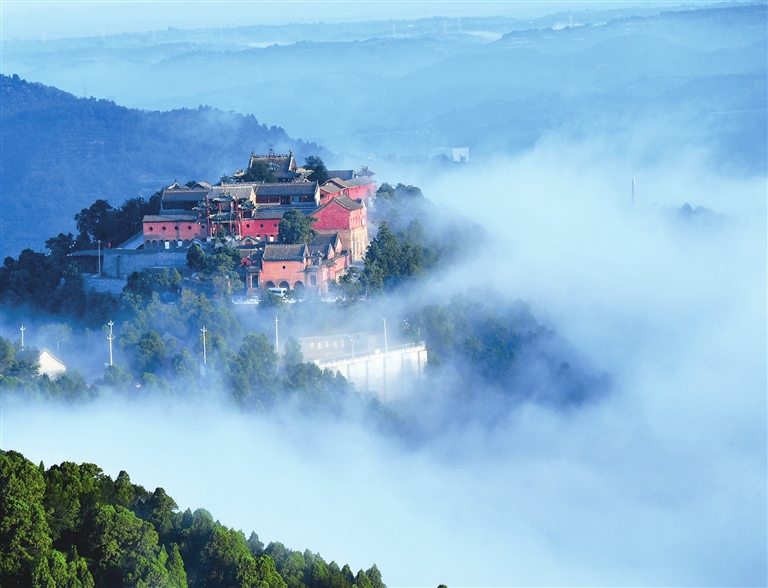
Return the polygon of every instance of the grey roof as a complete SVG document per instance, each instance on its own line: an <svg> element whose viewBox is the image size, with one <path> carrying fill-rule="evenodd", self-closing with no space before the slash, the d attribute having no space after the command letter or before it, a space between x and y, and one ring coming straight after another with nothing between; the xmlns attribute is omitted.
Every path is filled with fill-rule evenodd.
<svg viewBox="0 0 768 588"><path fill-rule="evenodd" d="M198 201L203 199L210 188L210 185L206 183L198 183L191 188L185 185L181 185L176 182L173 184L163 189L162 196L162 200L189 201L189 200Z"/></svg>
<svg viewBox="0 0 768 588"><path fill-rule="evenodd" d="M287 155L283 154L274 154L270 149L270 153L266 155L256 155L252 151L249 162L249 168L256 162L264 163L271 168L276 177L283 179L292 179L301 175L297 171L297 166L291 150Z"/></svg>
<svg viewBox="0 0 768 588"><path fill-rule="evenodd" d="M375 183L375 181L369 177L355 177L347 182L352 186L369 185Z"/></svg>
<svg viewBox="0 0 768 588"><path fill-rule="evenodd" d="M252 199L254 195L253 184L225 184L225 185L212 186L208 194L210 199L221 197L225 194L228 194L239 199Z"/></svg>
<svg viewBox="0 0 768 588"><path fill-rule="evenodd" d="M307 245L311 254L320 253L325 257L329 257L331 253L330 248L332 247L334 252L339 252L342 248L341 240L337 232L330 234L317 234L313 240Z"/></svg>
<svg viewBox="0 0 768 588"><path fill-rule="evenodd" d="M182 218L187 218L188 215L198 215L196 206L191 209L167 209L162 206L160 212L159 210L159 215L173 217L177 219Z"/></svg>
<svg viewBox="0 0 768 588"><path fill-rule="evenodd" d="M172 192L164 191L162 197L162 202L175 201L183 201L198 202L204 200L208 190L187 190L185 191L174 191Z"/></svg>
<svg viewBox="0 0 768 588"><path fill-rule="evenodd" d="M339 205L348 210L357 210L365 207L360 201L353 200L346 196L340 196L334 198L323 207L330 206L334 202L338 203Z"/></svg>
<svg viewBox="0 0 768 588"><path fill-rule="evenodd" d="M343 180L351 180L354 176L355 171L351 169L349 170L328 170L327 172L329 178L337 178Z"/></svg>
<svg viewBox="0 0 768 588"><path fill-rule="evenodd" d="M321 186L322 191L329 194L334 193L342 192L345 188L339 186L331 183L326 183Z"/></svg>
<svg viewBox="0 0 768 588"><path fill-rule="evenodd" d="M207 182L193 182L193 185L191 187L185 184L180 184L176 181L171 185L164 189L167 190L178 190L201 189L210 189L212 185Z"/></svg>
<svg viewBox="0 0 768 588"><path fill-rule="evenodd" d="M275 196L310 195L314 196L317 190L318 186L317 182L296 182L292 183L274 183L252 184L257 196Z"/></svg>
<svg viewBox="0 0 768 588"><path fill-rule="evenodd" d="M317 234L309 244L310 247L317 245L317 246L331 244L336 244L336 242L341 240L338 233L326 233L324 234Z"/></svg>
<svg viewBox="0 0 768 588"><path fill-rule="evenodd" d="M266 261L303 261L308 254L308 249L306 245L302 244L293 245L279 244L267 244L264 249L264 253L262 259Z"/></svg>
<svg viewBox="0 0 768 588"><path fill-rule="evenodd" d="M259 208L252 213L250 218L256 220L264 220L281 219L289 207L272 206L274 207Z"/></svg>
<svg viewBox="0 0 768 588"><path fill-rule="evenodd" d="M347 188L355 186L347 181L336 178L331 178L323 185L326 186L330 184L338 186L342 188Z"/></svg>
<svg viewBox="0 0 768 588"><path fill-rule="evenodd" d="M143 222L168 222L170 223L182 221L192 221L196 222L198 219L197 213L180 212L180 213L161 215L145 215L143 218Z"/></svg>

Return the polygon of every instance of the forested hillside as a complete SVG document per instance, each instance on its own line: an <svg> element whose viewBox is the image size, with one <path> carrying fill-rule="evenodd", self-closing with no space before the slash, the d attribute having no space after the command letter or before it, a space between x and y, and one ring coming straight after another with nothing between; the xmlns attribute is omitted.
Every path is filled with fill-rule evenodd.
<svg viewBox="0 0 768 588"><path fill-rule="evenodd" d="M124 108L111 101L81 98L53 88L14 77L0 76L0 125L2 129L1 176L0 255L15 255L25 248L42 249L47 236L60 232L73 232L73 215L100 198L115 204L139 196L147 197L175 179L217 181L221 175L246 165L251 150L266 152L271 146L277 153L293 150L299 159L311 154L327 155L322 148L289 138L282 128L260 124L255 118L206 107L158 112Z"/></svg>
<svg viewBox="0 0 768 588"><path fill-rule="evenodd" d="M354 574L348 565L327 564L318 553L293 551L277 541L265 546L253 531L246 540L244 532L225 527L204 510L180 512L174 500L160 487L151 492L131 482L128 473L122 470L114 481L95 464L66 462L47 468L35 465L18 452L0 450L0 585L6 588L52 587L103 588L131 587L168 588L202 587L211 588L386 588L375 564Z"/></svg>
<svg viewBox="0 0 768 588"><path fill-rule="evenodd" d="M444 423L480 422L493 428L523 403L575 408L598 400L611 391L611 375L595 370L556 333L539 322L524 302L510 303L491 291L427 299L420 290L431 277L466 257L460 243L483 239L483 228L450 217L413 185L383 183L378 189L369 220L378 230L367 250L363 269L352 268L330 289L337 302L331 303L310 292L297 301L292 292L289 301L264 291L257 306L249 308L234 304L233 293L244 286L245 271L239 251L222 242L208 254L199 246L190 248L186 265L199 273L200 290L174 269L133 272L119 297L84 289L82 274L66 255L74 244L71 234L46 240L51 255L24 250L17 259L7 258L0 268L0 302L14 320L28 323L26 345L0 336L0 391L20 397L79 403L113 393L127 397L173 396L181 404L215 389L223 392L240 411L257 413L289 407L307 415L348 415L414 446L445 432ZM339 326L351 333L381 333L382 318L389 322L389 343L427 343L429 368L419 390L441 390L437 396L414 394L412 400L382 404L378 395L360 394L342 375L305 360L298 338L339 332ZM59 345L68 371L54 379L39 373L39 351L34 345ZM105 323L114 321L114 365L105 366L99 354L83 354L82 349L106 349ZM273 336L278 319L281 348ZM423 407L430 406L431 419L423 419ZM35 330L29 323L47 323Z"/></svg>

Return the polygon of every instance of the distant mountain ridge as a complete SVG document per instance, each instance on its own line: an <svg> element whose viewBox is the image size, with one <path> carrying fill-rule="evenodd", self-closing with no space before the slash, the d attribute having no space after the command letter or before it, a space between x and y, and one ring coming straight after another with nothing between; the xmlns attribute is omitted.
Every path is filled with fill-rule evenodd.
<svg viewBox="0 0 768 588"><path fill-rule="evenodd" d="M174 181L203 180L215 182L224 174L246 166L251 151L266 152L271 148L276 152L293 151L299 161L312 153L327 159L329 152L316 144L290 138L281 127L262 125L253 117L206 107L161 112L125 108L107 100L80 98L56 88L26 81L16 76L0 75L0 252L2 256L15 255L25 248L42 249L46 239L61 232L75 232L74 215L101 197L115 206L132 197L146 197Z"/></svg>
<svg viewBox="0 0 768 588"><path fill-rule="evenodd" d="M2 108L2 255L40 245L53 232L74 230L73 214L100 197L115 205L132 196L147 195L175 180L214 180L244 164L251 150L294 151L299 161L311 152L327 153L314 145L291 139L281 128L261 126L255 118L223 111L249 112L281 123L295 135L316 138L336 152L367 160L410 161L415 155L425 160L442 148L469 147L472 162L531 149L548 134L566 141L603 140L626 148L626 156L636 167L667 158L691 148L709 152L708 165L728 173L765 174L768 169L767 78L768 4L737 4L655 12L637 9L574 13L573 28L567 12L530 23L472 21L473 32L499 35L495 42L478 41L477 34L460 34L459 21L426 20L392 30L392 37L380 36L388 29L380 23L360 30L315 28L305 34L290 27L236 30L231 36L218 31L169 31L159 34L61 40L54 43L3 42L3 68L76 92L86 91L153 111L128 110L105 100L85 99L16 78L0 77ZM287 45L262 45L278 38L314 39ZM41 236L35 234L42 225L50 228ZM197 107L209 103L222 110Z"/></svg>
<svg viewBox="0 0 768 588"><path fill-rule="evenodd" d="M406 162L451 147L469 147L472 161L528 150L547 134L578 141L587 136L609 137L616 144L636 144L631 135L642 134L649 149L631 156L639 162L667 157L690 147L711 149L711 165L744 173L765 173L766 51L768 4L761 2L654 7L625 5L611 10L571 10L531 20L482 18L464 19L433 18L410 21L245 27L169 31L67 39L46 43L3 41L3 73L17 73L79 94L89 93L141 108L167 110L206 104L281 122L291 134L321 141L336 153Z"/></svg>

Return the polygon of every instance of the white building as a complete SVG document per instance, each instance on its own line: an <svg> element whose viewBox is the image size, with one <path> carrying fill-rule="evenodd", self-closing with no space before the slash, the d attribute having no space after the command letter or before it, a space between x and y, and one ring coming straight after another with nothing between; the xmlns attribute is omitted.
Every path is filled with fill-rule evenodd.
<svg viewBox="0 0 768 588"><path fill-rule="evenodd" d="M66 366L47 349L42 349L38 359L40 365L39 370L40 375L47 375L50 379L55 379L60 375L66 371Z"/></svg>

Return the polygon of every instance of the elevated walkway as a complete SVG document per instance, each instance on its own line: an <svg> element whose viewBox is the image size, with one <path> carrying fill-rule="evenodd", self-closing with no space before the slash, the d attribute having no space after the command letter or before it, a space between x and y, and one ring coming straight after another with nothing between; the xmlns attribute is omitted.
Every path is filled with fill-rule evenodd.
<svg viewBox="0 0 768 588"><path fill-rule="evenodd" d="M396 400L407 395L422 376L427 362L426 344L422 342L393 346L382 349L315 360L313 362L322 369L329 369L342 375L362 392L375 393L384 402Z"/></svg>

